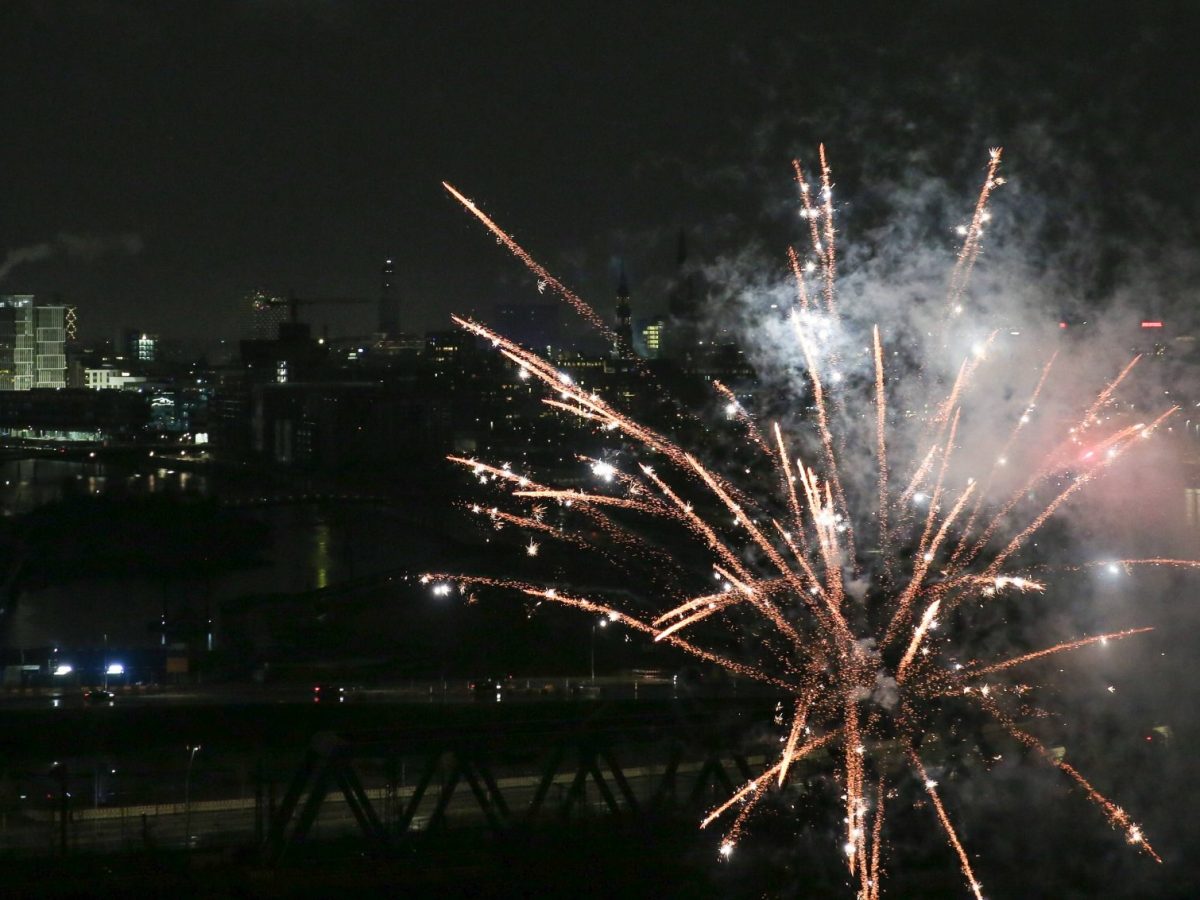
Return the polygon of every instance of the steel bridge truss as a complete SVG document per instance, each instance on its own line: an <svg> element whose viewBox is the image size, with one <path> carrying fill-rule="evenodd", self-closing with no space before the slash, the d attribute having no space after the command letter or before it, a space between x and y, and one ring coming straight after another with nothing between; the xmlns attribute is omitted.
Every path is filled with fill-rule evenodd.
<svg viewBox="0 0 1200 900"><path fill-rule="evenodd" d="M716 714L682 716L678 710L630 715L591 715L580 718L531 721L482 721L418 734L402 731L366 734L323 732L315 737L272 818L263 848L265 860L278 864L309 839L325 800L339 791L371 849L382 853L411 835L447 827L452 802L456 800L497 834L552 818L565 822L585 807L623 816L667 808L691 808L730 796L738 785L762 770L765 758L740 745L748 715L761 722L765 711L741 707ZM416 760L419 776L411 789L397 790L397 774L401 760ZM360 770L370 766L385 773L386 789L366 791ZM497 778L498 766L512 771L514 758L521 775ZM587 801L589 783L601 799L599 803ZM630 784L631 778L641 779L640 797ZM370 795L383 802L382 816ZM419 817L418 813L432 802L432 811Z"/></svg>

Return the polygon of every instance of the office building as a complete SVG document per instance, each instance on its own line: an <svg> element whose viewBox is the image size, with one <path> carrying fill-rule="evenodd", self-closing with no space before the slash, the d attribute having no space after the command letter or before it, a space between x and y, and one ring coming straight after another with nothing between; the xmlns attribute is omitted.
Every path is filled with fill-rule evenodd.
<svg viewBox="0 0 1200 900"><path fill-rule="evenodd" d="M137 329L126 329L123 338L123 350L127 359L140 364L152 363L159 359L160 341L158 335L150 334Z"/></svg>
<svg viewBox="0 0 1200 900"><path fill-rule="evenodd" d="M37 388L65 388L66 363L64 326L66 307L62 305L39 305L34 295L0 295L0 390L21 391Z"/></svg>
<svg viewBox="0 0 1200 900"><path fill-rule="evenodd" d="M640 331L645 359L653 360L661 358L664 344L666 321L663 316L656 316L642 323Z"/></svg>

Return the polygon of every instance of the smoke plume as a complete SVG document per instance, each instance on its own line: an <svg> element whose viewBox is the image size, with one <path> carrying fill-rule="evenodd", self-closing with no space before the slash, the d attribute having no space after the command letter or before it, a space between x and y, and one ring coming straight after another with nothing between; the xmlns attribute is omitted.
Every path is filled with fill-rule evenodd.
<svg viewBox="0 0 1200 900"><path fill-rule="evenodd" d="M104 256L138 256L144 248L144 242L140 235L133 233L120 233L107 235L79 234L61 232L52 240L9 250L0 264L0 282L4 281L13 270L24 264L41 262L60 257L91 263Z"/></svg>

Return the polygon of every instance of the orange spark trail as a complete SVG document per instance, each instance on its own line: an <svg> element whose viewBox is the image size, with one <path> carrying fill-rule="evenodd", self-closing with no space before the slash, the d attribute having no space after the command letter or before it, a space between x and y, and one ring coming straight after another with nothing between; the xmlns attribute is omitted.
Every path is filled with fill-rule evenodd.
<svg viewBox="0 0 1200 900"><path fill-rule="evenodd" d="M678 509L687 525L698 534L704 538L710 548L719 555L724 562L746 581L752 580L752 575L743 565L741 561L707 523L695 513L690 504L685 502L648 466L642 465L642 472Z"/></svg>
<svg viewBox="0 0 1200 900"><path fill-rule="evenodd" d="M838 500L838 510L849 523L849 510L841 484L836 456L834 437L830 429L823 385L815 361L815 354L805 330L798 316L792 314L791 322L804 356L808 376L814 392L814 405L817 411L817 422L824 454L827 482L832 484L834 494ZM852 532L847 528L847 542L851 557L853 557Z"/></svg>
<svg viewBox="0 0 1200 900"><path fill-rule="evenodd" d="M546 285L550 287L571 305L582 318L612 341L616 342L617 336L589 304L564 285L543 267L522 247L471 201L447 182L442 182L444 188L461 204L482 223L532 272Z"/></svg>
<svg viewBox="0 0 1200 900"><path fill-rule="evenodd" d="M1127 841L1139 847L1157 862L1162 863L1162 859L1148 842L1141 829L1123 809L1098 792L1080 772L1068 763L1057 758L1047 750L1041 741L1018 727L1000 708L994 701L980 695L974 695L977 703L986 710L1017 740L1074 780L1085 792L1091 801L1100 808L1112 826L1125 832Z"/></svg>
<svg viewBox="0 0 1200 900"><path fill-rule="evenodd" d="M778 450L777 468L788 499L788 507L792 517L792 528L800 535L802 543L806 544L802 513L799 504L795 487L795 477L791 472L789 457L779 424L775 421L773 428ZM807 545L805 551L807 555Z"/></svg>
<svg viewBox="0 0 1200 900"><path fill-rule="evenodd" d="M539 498L570 501L574 503L604 505L636 510L649 513L656 513L661 511L661 507L644 501L607 495L588 493L577 489L557 490L543 489L541 490L523 490L513 491L512 495L516 497Z"/></svg>
<svg viewBox="0 0 1200 900"><path fill-rule="evenodd" d="M794 247L789 246L788 251L789 261L796 285L798 309L802 312L807 312L811 306L804 277L799 258Z"/></svg>
<svg viewBox="0 0 1200 900"><path fill-rule="evenodd" d="M560 604L574 607L606 616L612 621L620 623L653 636L658 632L654 627L615 608L584 599L567 596L533 586L523 588L524 593ZM795 690L795 686L748 666L739 664L698 647L685 640L673 636L666 638L667 642L695 656L751 678L791 690Z"/></svg>
<svg viewBox="0 0 1200 900"><path fill-rule="evenodd" d="M928 555L928 544L937 512L939 511L944 487L945 479L952 456L956 448L955 444L961 409L956 409L950 426L950 430L930 501L925 525L918 544L917 552L919 556Z"/></svg>
<svg viewBox="0 0 1200 900"><path fill-rule="evenodd" d="M1109 400L1116 389L1137 364L1141 358L1141 353L1134 356L1118 375L1101 393L1085 413L1080 424L1085 426L1092 420L1100 408Z"/></svg>
<svg viewBox="0 0 1200 900"><path fill-rule="evenodd" d="M748 782L725 802L710 812L702 821L700 825L701 829L705 828L726 811L741 800L761 783L768 782L779 770L781 763L777 763L764 772L759 777ZM826 745L839 736L843 732L839 729L811 739L803 744L791 757L791 763L797 762Z"/></svg>
<svg viewBox="0 0 1200 900"><path fill-rule="evenodd" d="M845 846L849 871L852 876L858 867L868 865L864 850L864 830L861 823L866 809L862 791L864 777L863 768L863 757L865 750L859 725L857 698L848 695L845 702L844 719L845 726L844 753L844 768L846 779L846 841Z"/></svg>
<svg viewBox="0 0 1200 900"><path fill-rule="evenodd" d="M972 677L1006 669L1049 655L1070 651L1097 643L1105 643L1110 640L1117 640L1137 634L1153 631L1154 627L1141 627L1099 635L1059 644L1052 647L1022 655L1005 661L977 668L970 666L961 674Z"/></svg>
<svg viewBox="0 0 1200 900"><path fill-rule="evenodd" d="M884 778L878 780L875 800L876 808L871 840L872 848L869 876L865 900L878 900L880 893L880 864L882 829L885 813L885 804L886 792Z"/></svg>
<svg viewBox="0 0 1200 900"><path fill-rule="evenodd" d="M886 429L886 400L882 351L878 325L873 326L873 337L875 372L876 425L877 437L878 491L879 498L877 511L880 547L886 566L890 567L889 562L888 519L887 515L888 501L887 489L888 471L885 435Z"/></svg>
<svg viewBox="0 0 1200 900"><path fill-rule="evenodd" d="M1115 448L1113 453L1107 456L1092 469L1076 478L1071 485L1058 495L1044 511L1035 518L1032 523L1010 541L1007 547L997 555L984 574L993 576L1008 558L1019 549L1026 538L1039 529L1052 514L1073 494L1084 486L1098 473L1108 468L1131 444L1127 444ZM1143 436L1147 436L1169 417L1178 411L1179 407L1174 407L1161 415L1142 431Z"/></svg>
<svg viewBox="0 0 1200 900"><path fill-rule="evenodd" d="M974 359L965 358L961 364L951 390L946 399L942 401L933 419L933 423L940 426L922 463L909 485L901 496L899 504L902 508L916 488L920 486L939 442L943 439L947 427L953 418L953 423L956 428L961 407L957 405L961 393L986 355L986 350L994 340L998 332L992 331L984 343L983 348L984 352L977 353ZM954 448L954 428L945 447L939 482L944 475L951 454ZM931 505L931 514L936 503L937 491Z"/></svg>
<svg viewBox="0 0 1200 900"><path fill-rule="evenodd" d="M785 578L793 582L797 591L803 591L803 585L772 543L766 538L750 518L746 516L740 505L734 502L714 476L688 453L687 458L695 471L711 490L726 506L734 516L738 524L746 531Z"/></svg>
<svg viewBox="0 0 1200 900"><path fill-rule="evenodd" d="M746 597L734 592L730 592L717 600L711 601L707 607L683 618L657 633L654 638L655 642L662 641L678 631L742 601Z"/></svg>
<svg viewBox="0 0 1200 900"><path fill-rule="evenodd" d="M657 617L651 623L657 626L676 616L681 616L695 609L706 607L712 604L730 600L729 591L723 591L719 593L707 594L692 598Z"/></svg>
<svg viewBox="0 0 1200 900"><path fill-rule="evenodd" d="M709 459L676 436L673 416L652 427L619 410L630 397L623 386L616 406L545 359L480 324L454 316L454 321L544 387L549 421L570 421L605 448L591 457L575 455L601 482L587 490L572 473L547 486L502 466L451 456L483 484L502 489L516 512L478 504L469 507L496 526L520 528L528 556L536 556L542 534L589 551L606 567L585 577L598 587L569 589L491 576L424 576L439 597L457 589L471 603L477 587L515 591L528 611L550 602L592 615L783 692L774 721L782 752L777 761L705 817L701 828L738 806L720 850L727 857L759 803L794 779L799 760L836 740L842 745L827 755L844 789L846 859L857 900L879 900L891 743L896 741L923 785L976 900L982 892L957 833L916 748L939 720L937 702L976 703L1019 742L1072 778L1132 844L1159 859L1130 817L1014 721L991 697L1025 689L985 677L1045 658L1152 630L1146 627L1089 636L1006 658L956 662L959 638L982 620L950 612L963 602L1047 589L1034 572L1144 566L1200 569L1200 561L1152 557L1060 565L1012 566L1011 559L1070 498L1157 429L1175 409L1146 424L1120 426L1099 420L1140 357L1078 406L1084 417L1051 451L1022 464L1020 491L992 500L989 490L1032 415L1056 361L1050 356L1017 423L1003 423L978 399L981 371L1005 364L987 357L997 331L962 360L951 385L889 422L888 393L904 387L905 370L886 369L879 323L871 331L874 380L842 377L837 350L850 333L831 340L824 330L837 316L837 242L830 169L823 145L813 185L793 161L811 252L787 248L795 295L789 321L801 359L783 359L789 373L802 361L812 393L792 419L771 421L771 435L725 384L714 383L740 427L725 453ZM981 246L1002 152L997 148L989 156L987 174L949 280L947 324L961 309ZM447 183L446 188L540 279L613 341L599 314L550 275L489 218ZM959 448L1000 448L980 486L971 478L959 489ZM1059 485L1009 529L1010 515L1051 478ZM856 552L855 526L878 527L879 547ZM873 451L878 477L859 497L845 494L869 480ZM546 500L560 503L557 526L544 522ZM873 423L875 448L851 443ZM765 499L745 487L775 480ZM772 471L750 462L748 451L768 457ZM899 498L891 493L920 461ZM699 581L715 574L721 591ZM669 478L656 475L653 466L670 466ZM815 450L816 468L801 460Z"/></svg>
<svg viewBox="0 0 1200 900"><path fill-rule="evenodd" d="M923 480L932 464L934 458L940 447L936 444L930 447L909 484L901 495L896 505L902 509L907 503Z"/></svg>
<svg viewBox="0 0 1200 900"><path fill-rule="evenodd" d="M802 697L796 700L792 724L779 765L778 783L781 788L785 782L787 771L795 754L795 749L798 738L806 723L809 703L808 699Z"/></svg>
<svg viewBox="0 0 1200 900"><path fill-rule="evenodd" d="M947 582L947 587L955 587L965 584L981 588L981 592L986 596L992 596L998 591L1010 588L1023 592L1041 592L1045 590L1044 583L1017 576L1000 575L993 577L988 577L980 575L965 575Z"/></svg>
<svg viewBox="0 0 1200 900"><path fill-rule="evenodd" d="M822 245L819 228L819 222L820 214L812 202L810 187L804 177L799 160L793 160L793 168L796 181L799 187L803 208L801 215L808 221L810 229L810 238L813 251L822 261L823 273L827 266L827 260ZM827 313L834 314L827 296ZM807 300L801 305L807 309Z"/></svg>
<svg viewBox="0 0 1200 900"><path fill-rule="evenodd" d="M684 514L690 526L704 537L709 544L738 575L744 581L749 582L755 580L741 562L717 536L714 531L647 466L642 466L643 472ZM776 606L768 600L757 601L751 597L753 605L765 614L782 634L786 634L798 647L806 643L792 624L783 618ZM688 456L695 468L711 489L715 491L723 502L740 517L739 521L756 535L761 544L769 546L764 537L759 533L707 471ZM785 577L795 578L794 574L773 548L778 564Z"/></svg>
<svg viewBox="0 0 1200 900"><path fill-rule="evenodd" d="M698 601L708 600L707 606L678 621L656 634L654 638L656 642L666 639L672 634L688 626L704 619L745 599L765 603L770 601L760 597L755 589L741 582L719 567L715 567L717 573L735 587L738 591L729 591L719 595L711 595L706 598L697 598L678 608L694 608ZM657 625L670 615L655 619L653 624Z"/></svg>
<svg viewBox="0 0 1200 900"><path fill-rule="evenodd" d="M1014 492L1002 508L997 512L967 555L965 562L969 563L986 545L1003 519L1031 489L1049 474L1050 467L1043 463L1020 489ZM1100 393L1085 413L1074 431L1086 428L1100 407L1104 405L1141 358L1138 354L1122 370ZM1130 432L1135 429L1126 429L1109 439L1114 440Z"/></svg>
<svg viewBox="0 0 1200 900"><path fill-rule="evenodd" d="M478 585L511 589L542 600L572 607L604 616L614 623L620 623L653 636L659 631L651 625L612 606L581 598L560 594L556 590L513 579L503 579L484 576L438 573L427 573L421 577L423 582L433 581L452 582L462 585ZM673 636L666 639L668 643L694 656L755 680L774 685L789 691L797 690L796 686L752 667L740 664L698 647L685 640Z"/></svg>
<svg viewBox="0 0 1200 900"><path fill-rule="evenodd" d="M921 642L931 626L940 606L940 600L934 600L926 610L919 625L915 631L912 639L896 671L896 679L898 683L902 682L911 663L917 652Z"/></svg>
<svg viewBox="0 0 1200 900"><path fill-rule="evenodd" d="M983 900L982 887L975 876L966 853L945 810L936 789L936 783L930 779L915 749L910 746L906 748L910 761L932 802L949 842L959 858L960 865L970 888L977 900Z"/></svg>
<svg viewBox="0 0 1200 900"><path fill-rule="evenodd" d="M952 566L956 563L967 545L969 537L973 530L980 511L998 468L1007 464L1007 456L1024 426L1029 420L1038 398L1045 384L1058 354L1056 350L1044 367L1037 383L1024 409L1023 413L1018 419L991 467L986 482L977 497L976 502L962 530L960 538L949 561Z"/></svg>
<svg viewBox="0 0 1200 900"><path fill-rule="evenodd" d="M745 427L750 438L763 452L768 457L773 456L773 452L753 418L743 409L732 390L719 381L714 379L712 385L727 401L729 406L733 411L733 416Z"/></svg>
<svg viewBox="0 0 1200 900"><path fill-rule="evenodd" d="M995 177L1001 160L1002 148L997 147L991 150L985 179L978 198L972 219L958 256L957 262L951 276L946 306L947 313L957 313L981 246L980 239L983 225L986 219L986 206L992 190L1003 182Z"/></svg>
<svg viewBox="0 0 1200 900"><path fill-rule="evenodd" d="M925 542L932 523L937 495L931 500L929 517L918 550L918 558L912 577L896 604L896 610L880 645L887 646L892 641L905 621L911 606L950 526L955 520L969 496L974 492L975 484L969 484L942 523L932 542L926 547ZM951 438L953 441L953 428Z"/></svg>
<svg viewBox="0 0 1200 900"><path fill-rule="evenodd" d="M824 143L819 145L819 155L823 200L824 242L824 273L826 310L832 316L836 316L836 310L834 296L836 273L835 233L833 216L831 171L827 163Z"/></svg>

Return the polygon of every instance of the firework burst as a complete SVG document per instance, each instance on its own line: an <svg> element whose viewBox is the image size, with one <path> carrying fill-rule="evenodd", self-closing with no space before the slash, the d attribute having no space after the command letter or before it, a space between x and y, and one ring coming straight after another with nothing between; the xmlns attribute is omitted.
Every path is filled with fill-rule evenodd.
<svg viewBox="0 0 1200 900"><path fill-rule="evenodd" d="M563 374L553 363L473 320L453 319L546 388L546 405L621 446L619 456L601 460L578 457L595 478L595 489L559 488L505 466L451 456L483 482L506 490L510 509L471 507L493 525L523 529L527 557L554 543L573 555L597 554L619 567L653 569L640 598L614 592L457 573L425 576L439 590L493 587L600 616L711 664L785 692L778 760L702 818L701 829L724 823L721 857L731 855L755 809L772 792L784 790L799 763L819 753L833 760L844 800L844 860L860 900L880 897L884 842L896 775L877 762L872 747L889 746L924 793L975 897L982 898L982 886L921 752L940 709L951 703L969 706L1068 777L1136 850L1161 861L1135 821L1020 724L1028 708L1004 704L1002 674L1036 660L1144 633L1147 627L1086 636L1000 658L959 660L948 632L970 632L980 606L1047 591L1037 572L1054 566L1019 565L1025 545L1063 504L1134 451L1176 411L1167 408L1146 422L1109 427L1098 416L1137 362L1136 358L1084 400L1051 449L1008 494L992 497L1011 452L1018 450L1055 360L1042 365L1023 411L994 442L1000 453L980 481L954 477L968 400L994 334L965 354L955 378L923 415L910 467L888 458L895 418L889 409L886 321L874 326L866 353L872 371L866 391L839 387L841 362L822 332L839 320L832 175L821 147L818 179L810 184L798 162L794 168L809 247L788 249L796 299L786 322L808 384L802 414L793 422L758 423L727 386L714 385L731 425L743 435L757 476L737 480L661 428L651 427ZM982 186L948 282L944 322L960 316L967 301L969 279L980 255L989 198L1001 184L999 148L990 153ZM463 194L445 187L548 287L611 338L601 316L554 277ZM864 497L853 496L846 474L847 438L838 425L850 419L872 423L874 484ZM1193 561L1154 558L1106 562L1110 566L1199 566ZM547 504L570 511L555 524L544 517ZM1078 434L1088 429L1090 450L1080 459ZM1034 489L1051 499L1027 510ZM679 560L706 559L702 572ZM935 397L936 381L929 377L925 391Z"/></svg>

